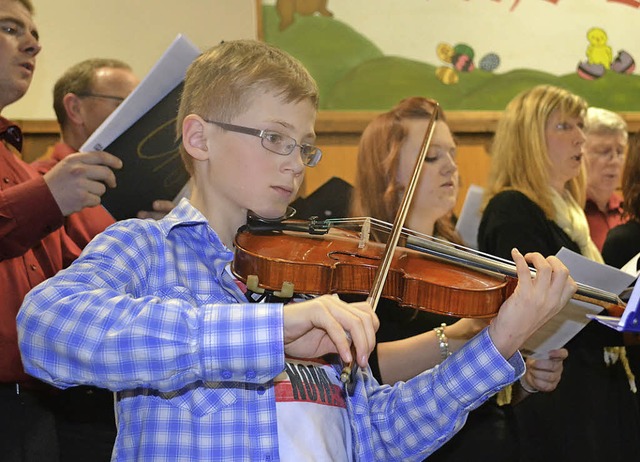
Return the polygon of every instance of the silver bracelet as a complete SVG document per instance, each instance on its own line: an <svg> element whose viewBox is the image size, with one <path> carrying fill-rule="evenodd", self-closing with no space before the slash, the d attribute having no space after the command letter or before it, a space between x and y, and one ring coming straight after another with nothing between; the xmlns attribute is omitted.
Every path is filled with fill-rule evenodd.
<svg viewBox="0 0 640 462"><path fill-rule="evenodd" d="M452 354L449 350L449 345L448 340L444 332L445 326L446 328L446 323L442 323L440 327L434 328L435 333L437 338L441 356L441 359L444 360Z"/></svg>
<svg viewBox="0 0 640 462"><path fill-rule="evenodd" d="M540 390L533 388L531 388L527 385L525 385L525 381L523 380L524 376L519 379L520 387L526 392L531 394L540 392L538 391Z"/></svg>

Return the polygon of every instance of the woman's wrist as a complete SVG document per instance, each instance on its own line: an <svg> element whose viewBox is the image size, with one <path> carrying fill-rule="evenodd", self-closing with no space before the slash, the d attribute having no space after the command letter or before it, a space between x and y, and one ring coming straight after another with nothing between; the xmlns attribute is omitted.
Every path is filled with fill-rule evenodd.
<svg viewBox="0 0 640 462"><path fill-rule="evenodd" d="M534 387L527 382L525 378L526 374L519 379L520 387L526 392L530 394L534 394L540 391Z"/></svg>

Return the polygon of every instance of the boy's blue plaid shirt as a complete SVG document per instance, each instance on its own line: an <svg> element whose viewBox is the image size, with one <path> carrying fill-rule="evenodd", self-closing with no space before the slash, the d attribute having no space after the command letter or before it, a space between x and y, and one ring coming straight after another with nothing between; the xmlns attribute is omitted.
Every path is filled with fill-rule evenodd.
<svg viewBox="0 0 640 462"><path fill-rule="evenodd" d="M202 215L185 199L163 221L130 220L116 224L90 242L82 256L71 267L34 289L28 296L18 317L21 352L28 373L61 387L89 384L118 391L119 428L113 461L279 460L275 401L272 381L284 368L282 305L248 303L226 268L233 256L221 243ZM443 444L465 421L467 413L524 372L524 364L519 354L506 362L495 349L486 330L463 349L440 366L402 385L380 387L366 370L359 373L355 394L347 400L354 442L354 460L420 460Z"/></svg>

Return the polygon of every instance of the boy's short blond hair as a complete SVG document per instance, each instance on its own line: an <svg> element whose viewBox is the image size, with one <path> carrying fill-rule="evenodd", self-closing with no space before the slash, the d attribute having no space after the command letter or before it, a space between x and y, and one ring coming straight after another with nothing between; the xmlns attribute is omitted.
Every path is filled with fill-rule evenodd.
<svg viewBox="0 0 640 462"><path fill-rule="evenodd" d="M177 135L181 137L182 123L187 115L196 114L206 119L229 122L236 116L249 110L253 99L258 93L273 93L282 97L283 102L288 103L309 100L316 109L318 105L318 87L312 76L299 61L280 49L263 42L252 40L237 40L222 43L206 51L193 62L187 70L177 118ZM182 145L179 150L188 173L193 174L192 161Z"/></svg>
<svg viewBox="0 0 640 462"><path fill-rule="evenodd" d="M35 14L34 13L34 8L32 3L31 0L14 0L16 1L24 6L31 15Z"/></svg>

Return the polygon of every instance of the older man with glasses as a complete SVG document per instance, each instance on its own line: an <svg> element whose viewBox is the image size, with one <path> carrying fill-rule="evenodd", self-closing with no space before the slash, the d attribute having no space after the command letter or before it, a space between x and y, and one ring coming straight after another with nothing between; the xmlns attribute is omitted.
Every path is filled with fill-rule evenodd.
<svg viewBox="0 0 640 462"><path fill-rule="evenodd" d="M133 90L140 81L127 63L113 59L89 59L72 66L56 82L53 92L53 105L61 132L61 140L49 149L45 155L32 164L42 175L67 156L78 151L87 139ZM101 205L85 209L68 217L65 221L65 229L75 242L82 248L97 234L116 221Z"/></svg>
<svg viewBox="0 0 640 462"><path fill-rule="evenodd" d="M590 107L585 118L584 132L586 139L583 148L587 169L587 199L585 209L592 239L600 251L609 230L623 222L622 213L622 197L615 192L619 187L628 141L627 123L616 113L600 108Z"/></svg>
<svg viewBox="0 0 640 462"><path fill-rule="evenodd" d="M44 155L32 164L40 173L44 174L65 157L77 151L93 133L139 84L139 80L128 64L116 59L93 58L83 61L69 68L56 82L53 92L53 105L61 132L61 140L50 148ZM116 221L101 205L85 209L68 217L65 222L66 231L82 249L97 234ZM171 201L159 200L154 202L154 211L140 211L140 218L160 218L173 208Z"/></svg>

